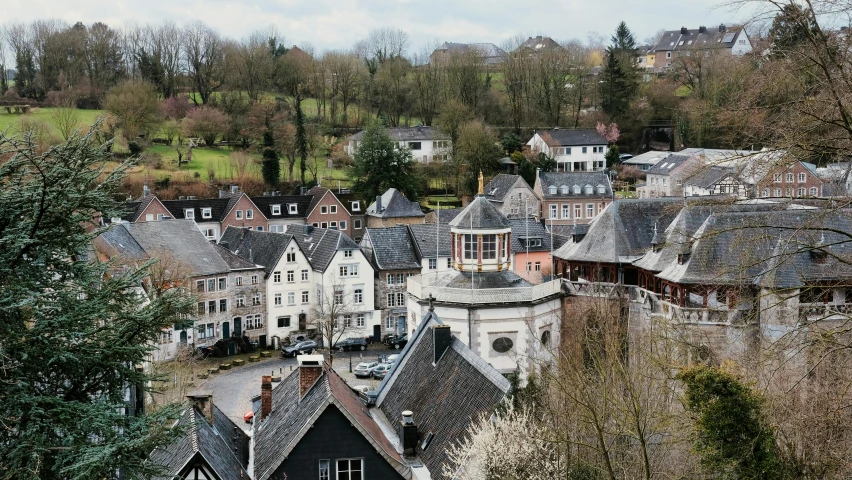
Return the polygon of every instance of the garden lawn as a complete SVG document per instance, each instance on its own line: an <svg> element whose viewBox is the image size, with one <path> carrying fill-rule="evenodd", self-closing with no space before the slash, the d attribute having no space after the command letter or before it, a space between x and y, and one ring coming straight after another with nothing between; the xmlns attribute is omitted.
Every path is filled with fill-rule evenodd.
<svg viewBox="0 0 852 480"><path fill-rule="evenodd" d="M49 128L52 135L59 136L59 131L52 125L52 112L56 109L52 108L33 108L26 114L7 114L4 110L0 112L0 131L8 131L12 133L20 133L20 127L21 121L25 119L29 122L41 122ZM104 110L78 110L80 129L86 129L98 119L102 115L106 113Z"/></svg>

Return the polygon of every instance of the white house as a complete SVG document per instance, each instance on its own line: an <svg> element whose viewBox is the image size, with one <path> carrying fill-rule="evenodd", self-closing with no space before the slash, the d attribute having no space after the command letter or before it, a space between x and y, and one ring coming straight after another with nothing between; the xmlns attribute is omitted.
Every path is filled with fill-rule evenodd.
<svg viewBox="0 0 852 480"><path fill-rule="evenodd" d="M422 163L429 163L435 160L442 161L448 159L451 151L451 141L449 136L438 130L428 126L416 126L414 127L399 127L386 129L387 134L403 148L410 149L413 159ZM352 136L344 149L350 155L355 155L365 131L361 131Z"/></svg>
<svg viewBox="0 0 852 480"><path fill-rule="evenodd" d="M605 156L608 148L606 139L595 130L589 129L563 129L556 128L545 131L536 131L532 138L526 144L534 152L541 152L556 160L558 171L603 171L606 167Z"/></svg>

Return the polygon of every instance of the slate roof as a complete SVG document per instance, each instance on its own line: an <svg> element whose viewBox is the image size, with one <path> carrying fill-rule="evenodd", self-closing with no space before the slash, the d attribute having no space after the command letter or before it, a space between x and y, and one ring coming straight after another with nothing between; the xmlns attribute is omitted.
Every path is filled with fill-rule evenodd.
<svg viewBox="0 0 852 480"><path fill-rule="evenodd" d="M607 145L608 143L604 137L594 129L553 129L549 130L537 130L536 133L544 140L546 144L552 147L567 146L594 146Z"/></svg>
<svg viewBox="0 0 852 480"><path fill-rule="evenodd" d="M260 232L243 228L229 226L222 235L218 245L227 244L227 249L248 264L262 265L268 279L292 239L292 235L269 232Z"/></svg>
<svg viewBox="0 0 852 480"><path fill-rule="evenodd" d="M301 218L306 217L313 197L312 195L283 195L281 196L262 196L250 197L251 199L267 219L272 220L280 218ZM280 215L272 215L271 205L281 205ZM297 214L289 214L288 204L297 204Z"/></svg>
<svg viewBox="0 0 852 480"><path fill-rule="evenodd" d="M477 195L469 205L457 216L449 223L450 227L461 229L503 229L512 227L509 221L484 195Z"/></svg>
<svg viewBox="0 0 852 480"><path fill-rule="evenodd" d="M442 278L435 281L432 286L465 289L492 289L532 287L533 285L510 270L497 272L450 272Z"/></svg>
<svg viewBox="0 0 852 480"><path fill-rule="evenodd" d="M436 250L439 250L437 257L449 257L451 253L451 230L448 224L440 223L442 224L416 224L407 226L417 252L417 257L421 259L426 258L436 258Z"/></svg>
<svg viewBox="0 0 852 480"><path fill-rule="evenodd" d="M445 140L449 140L450 136L439 130L430 126L417 126L413 127L400 127L386 128L385 131L391 139L398 142L413 141ZM359 141L364 136L364 131L359 131L351 137L351 140Z"/></svg>
<svg viewBox="0 0 852 480"><path fill-rule="evenodd" d="M446 449L452 444L463 439L469 425L483 416L491 415L496 407L504 398L510 387L509 381L455 337L439 361L434 363L433 328L443 322L432 312L428 312L401 353L396 365L381 383L375 394L377 407L391 423L399 418L402 411L409 410L413 412L413 419L420 433L432 432L433 436L427 450L421 450L418 446L417 456L428 468L433 479L445 479L442 467L448 460Z"/></svg>
<svg viewBox="0 0 852 480"><path fill-rule="evenodd" d="M503 202L506 196L518 180L519 178L528 188L529 186L519 175L499 174L484 187L484 193L489 200L497 202Z"/></svg>
<svg viewBox="0 0 852 480"><path fill-rule="evenodd" d="M434 210L436 216L436 220L443 224L448 224L463 211L463 208L454 208L452 209L440 209L440 214L438 214L439 210L438 209Z"/></svg>
<svg viewBox="0 0 852 480"><path fill-rule="evenodd" d="M544 198L567 198L612 196L612 189L609 178L605 172L539 172L538 177L541 187L541 192ZM591 186L595 188L590 196L585 193L585 186ZM557 194L549 194L549 186L557 186ZM581 193L575 196L573 188L576 185L581 187ZM598 193L597 187L600 185L604 186L605 190L603 194ZM568 186L568 194L561 193L561 186Z"/></svg>
<svg viewBox="0 0 852 480"><path fill-rule="evenodd" d="M688 161L693 155L674 154L661 161L649 169L646 173L648 175L660 175L667 176Z"/></svg>
<svg viewBox="0 0 852 480"><path fill-rule="evenodd" d="M645 165L652 166L669 157L674 152L664 151L649 151L620 162L624 165Z"/></svg>
<svg viewBox="0 0 852 480"><path fill-rule="evenodd" d="M719 27L707 27L704 32L700 32L699 29L687 29L685 34L679 29L664 32L655 48L656 52L675 51L697 49L709 49L722 47L731 48L735 42L740 29L726 28L722 31Z"/></svg>
<svg viewBox="0 0 852 480"><path fill-rule="evenodd" d="M374 201L367 209L366 214L370 216L382 218L424 217L425 216L420 207L419 203L408 200L404 195L394 188L390 188L385 193L381 195L382 208L382 212L377 212L377 205Z"/></svg>
<svg viewBox="0 0 852 480"><path fill-rule="evenodd" d="M531 218L521 218L517 219L509 219L512 228L511 243L511 249L513 253L521 253L527 251L527 247L520 241L525 238L536 238L541 239L541 246L528 248L530 252L549 252L551 249L551 234L542 223L538 222ZM553 238L554 246L554 250L562 246L567 239L563 236L554 233Z"/></svg>
<svg viewBox="0 0 852 480"><path fill-rule="evenodd" d="M286 231L297 243L314 270L320 272L325 272L337 251L342 250L359 250L358 245L343 233L337 230L318 228L300 225L288 225Z"/></svg>
<svg viewBox="0 0 852 480"><path fill-rule="evenodd" d="M232 271L233 270L261 269L263 267L239 256L233 253L221 246L216 244L211 244L216 250Z"/></svg>
<svg viewBox="0 0 852 480"><path fill-rule="evenodd" d="M732 174L729 169L716 166L711 166L707 168L700 168L692 174L687 176L683 181L684 185L694 185L703 188L711 188L727 176Z"/></svg>
<svg viewBox="0 0 852 480"><path fill-rule="evenodd" d="M204 276L230 272L230 268L227 263L201 232L193 220L167 220L155 222L144 222L121 226L127 228L138 244L151 257L157 257L159 252L168 252L172 254L187 267L190 276Z"/></svg>
<svg viewBox="0 0 852 480"><path fill-rule="evenodd" d="M650 248L654 233L654 225L660 231L666 228L682 209L682 198L666 198L617 200L611 204L593 220L584 238L578 243L569 242L553 253L555 257L571 261L598 263L627 263L641 256Z"/></svg>
<svg viewBox="0 0 852 480"><path fill-rule="evenodd" d="M243 429L239 427L223 412L214 403L212 406L213 422L213 426L244 468L248 468L249 458L249 447L250 439L247 433Z"/></svg>
<svg viewBox="0 0 852 480"><path fill-rule="evenodd" d="M141 216L145 209L153 202L158 199L155 195L150 193L143 196L137 200L131 202L127 202L127 207L126 214L122 216L122 219L132 222L136 222Z"/></svg>
<svg viewBox="0 0 852 480"><path fill-rule="evenodd" d="M286 458L307 431L327 408L336 408L347 417L361 434L396 468L403 468L400 457L389 440L382 434L381 430L357 396L335 372L326 366L321 376L304 396L299 399L299 369L294 370L272 390L272 407L270 415L262 422L256 421L254 439L254 479L266 480Z"/></svg>
<svg viewBox="0 0 852 480"><path fill-rule="evenodd" d="M436 48L432 55L440 51L463 53L472 50L476 50L484 57L486 65L492 65L503 61L507 55L504 50L492 43L466 43L444 42Z"/></svg>
<svg viewBox="0 0 852 480"><path fill-rule="evenodd" d="M167 446L156 449L150 454L149 459L152 463L165 467L165 475L154 478L170 480L180 473L189 461L200 455L219 477L225 479L232 479L249 478L248 474L230 446L223 441L222 432L218 432L208 422L201 413L192 407L188 407L175 425L187 428L186 433Z"/></svg>
<svg viewBox="0 0 852 480"><path fill-rule="evenodd" d="M128 260L145 260L149 258L145 251L133 237L124 224L114 224L104 229L100 232L98 237L99 241L105 243L111 250L110 255L120 255L122 259Z"/></svg>
<svg viewBox="0 0 852 480"><path fill-rule="evenodd" d="M203 222L207 221L214 222L221 222L230 209L229 204L236 201L233 197L229 198L202 199L182 200L166 200L162 201L163 205L168 209L174 219L184 219L186 209L192 209L194 213L194 219L198 222ZM202 208L211 208L211 218L207 219L202 217Z"/></svg>
<svg viewBox="0 0 852 480"><path fill-rule="evenodd" d="M535 37L530 37L519 46L515 51L526 49L536 52L549 49L561 49L562 47L554 40L548 36L537 36Z"/></svg>
<svg viewBox="0 0 852 480"><path fill-rule="evenodd" d="M386 228L367 228L361 245L369 244L369 249L372 253L372 259L378 270L420 269L421 265L416 255L416 248L406 225Z"/></svg>

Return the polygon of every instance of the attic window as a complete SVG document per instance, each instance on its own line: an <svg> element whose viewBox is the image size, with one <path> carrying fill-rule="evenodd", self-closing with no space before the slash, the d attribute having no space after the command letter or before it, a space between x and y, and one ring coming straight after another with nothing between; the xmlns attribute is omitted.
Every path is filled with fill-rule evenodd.
<svg viewBox="0 0 852 480"><path fill-rule="evenodd" d="M677 261L679 265L683 265L688 260L690 256L690 252L685 252L687 253L679 253L677 257Z"/></svg>
<svg viewBox="0 0 852 480"><path fill-rule="evenodd" d="M212 212L211 208L202 208L201 211L203 220L204 219L208 219L212 218Z"/></svg>
<svg viewBox="0 0 852 480"><path fill-rule="evenodd" d="M579 195L581 192L581 187L578 185L574 185L573 188L573 192L575 195Z"/></svg>
<svg viewBox="0 0 852 480"><path fill-rule="evenodd" d="M597 188L598 190L598 194L602 194L601 195L605 194L606 189L605 186L601 185L600 184Z"/></svg>
<svg viewBox="0 0 852 480"><path fill-rule="evenodd" d="M281 205L271 205L271 214L274 215L280 215L281 213Z"/></svg>
<svg viewBox="0 0 852 480"><path fill-rule="evenodd" d="M297 204L293 204L295 203L291 204L288 204L288 213L291 214L297 214L298 212L297 208Z"/></svg>
<svg viewBox="0 0 852 480"><path fill-rule="evenodd" d="M190 209L192 208L188 209L185 209L184 213L186 219L194 219L194 209Z"/></svg>
<svg viewBox="0 0 852 480"><path fill-rule="evenodd" d="M548 190L550 195L555 195L557 192L557 187L553 185L551 185Z"/></svg>
<svg viewBox="0 0 852 480"><path fill-rule="evenodd" d="M351 207L352 211L360 211L360 202L358 201L354 201L351 203Z"/></svg>
<svg viewBox="0 0 852 480"><path fill-rule="evenodd" d="M561 194L566 195L569 193L569 190L567 186L563 185L562 187L561 185Z"/></svg>
<svg viewBox="0 0 852 480"><path fill-rule="evenodd" d="M810 255L813 262L819 264L826 264L828 255L826 251L822 249L817 248L817 249L810 250Z"/></svg>
<svg viewBox="0 0 852 480"><path fill-rule="evenodd" d="M593 188L591 185L587 185L585 188L585 194L588 195L592 195L593 193Z"/></svg>
<svg viewBox="0 0 852 480"><path fill-rule="evenodd" d="M493 188L489 193L490 197L491 196L495 195L498 190L497 188Z"/></svg>

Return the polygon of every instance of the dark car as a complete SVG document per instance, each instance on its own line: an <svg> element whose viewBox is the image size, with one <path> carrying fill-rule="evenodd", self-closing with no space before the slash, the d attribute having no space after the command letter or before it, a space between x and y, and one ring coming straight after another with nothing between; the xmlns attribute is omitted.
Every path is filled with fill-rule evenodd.
<svg viewBox="0 0 852 480"><path fill-rule="evenodd" d="M281 348L281 355L284 357L294 357L298 355L306 354L310 354L317 349L317 343L312 340L306 340L308 341L303 341L290 346Z"/></svg>
<svg viewBox="0 0 852 480"><path fill-rule="evenodd" d="M408 333L402 335L390 337L386 342L387 345L395 349L401 349L407 344L408 340Z"/></svg>
<svg viewBox="0 0 852 480"><path fill-rule="evenodd" d="M340 351L352 351L357 350L364 351L367 347L367 343L365 338L358 337L354 338L349 338L341 340L334 344L333 349Z"/></svg>

